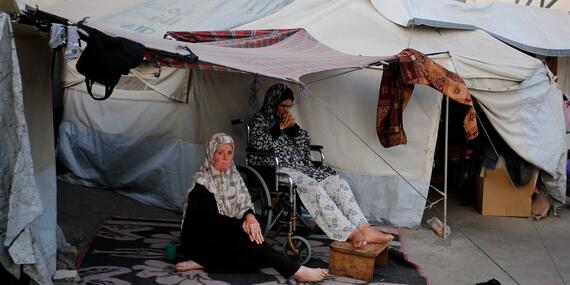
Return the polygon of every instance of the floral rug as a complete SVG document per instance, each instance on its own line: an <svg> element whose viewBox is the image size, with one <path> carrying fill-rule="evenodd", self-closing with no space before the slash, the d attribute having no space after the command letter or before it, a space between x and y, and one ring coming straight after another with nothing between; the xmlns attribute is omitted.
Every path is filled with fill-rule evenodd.
<svg viewBox="0 0 570 285"><path fill-rule="evenodd" d="M200 270L193 270L180 273L175 271L175 261L169 262L165 260L165 246L171 242L178 243L180 234L179 221L173 220L156 220L125 218L115 217L104 222L78 260L78 269L81 280L80 284L114 284L121 285L134 284L138 285L151 284L185 285L194 284L218 285L227 284L297 284L293 279L286 280L271 268L265 268L256 273L244 274L210 274ZM374 279L371 283L345 277L336 276L331 274L327 276L323 284L429 284L429 279L423 276L418 266L411 262L406 256L401 233L398 229L386 227L379 227L383 231L391 233L395 236L395 240L391 243L388 266L375 268ZM307 237L311 245L313 253L308 266L327 268L330 242L326 236L314 234ZM268 239L278 251L282 247L280 239ZM179 256L178 261L183 259Z"/></svg>

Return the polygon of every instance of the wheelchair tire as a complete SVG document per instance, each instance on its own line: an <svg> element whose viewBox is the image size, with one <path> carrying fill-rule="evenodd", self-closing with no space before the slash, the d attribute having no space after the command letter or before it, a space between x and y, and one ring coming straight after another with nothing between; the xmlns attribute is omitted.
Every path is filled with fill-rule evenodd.
<svg viewBox="0 0 570 285"><path fill-rule="evenodd" d="M295 235L291 237L293 245L297 248L299 254L294 254L288 244L286 239L283 245L282 254L295 261L300 263L301 265L305 265L310 259L312 254L312 250L308 240L300 236Z"/></svg>
<svg viewBox="0 0 570 285"><path fill-rule="evenodd" d="M249 191L254 207L255 214L257 219L260 224L263 231L263 235L266 236L270 228L273 213L271 205L271 200L268 188L265 182L259 173L254 169L248 166L236 166L236 167L243 179L245 184Z"/></svg>

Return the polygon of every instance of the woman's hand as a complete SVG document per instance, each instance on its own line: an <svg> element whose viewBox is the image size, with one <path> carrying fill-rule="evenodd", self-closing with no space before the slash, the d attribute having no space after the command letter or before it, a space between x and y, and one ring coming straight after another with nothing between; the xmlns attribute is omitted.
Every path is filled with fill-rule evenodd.
<svg viewBox="0 0 570 285"><path fill-rule="evenodd" d="M294 116L290 113L289 112L285 112L283 115L279 124L280 129L282 129L282 130L292 126L295 124L295 120Z"/></svg>
<svg viewBox="0 0 570 285"><path fill-rule="evenodd" d="M242 227L249 237L252 242L256 242L258 244L262 244L264 241L260 225L256 219L254 214L250 213L249 212L246 216L242 225Z"/></svg>

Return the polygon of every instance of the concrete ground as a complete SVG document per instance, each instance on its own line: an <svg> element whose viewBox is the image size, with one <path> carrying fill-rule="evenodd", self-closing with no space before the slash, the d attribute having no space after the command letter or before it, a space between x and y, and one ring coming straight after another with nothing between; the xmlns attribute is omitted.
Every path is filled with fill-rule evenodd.
<svg viewBox="0 0 570 285"><path fill-rule="evenodd" d="M448 219L452 232L449 238L445 241L436 236L426 225L419 229L403 229L406 249L411 259L418 264L434 285L443 285L474 284L495 278L502 284L564 285L570 283L570 209L568 205L558 218L551 216L536 223L524 218L483 217L471 206L461 207L451 198L448 209ZM60 182L58 186L58 221L68 241L80 248L96 229L98 224L112 216L129 216L143 218L180 218L178 213L147 206L108 190L89 188L71 185ZM424 216L428 218L435 215L441 218L440 213L430 209Z"/></svg>
<svg viewBox="0 0 570 285"><path fill-rule="evenodd" d="M474 284L495 278L502 284L555 285L564 285L570 283L570 207L566 206L558 218L551 216L540 221L532 221L526 218L490 217L481 215L471 206L459 206L456 200L451 199L448 209L448 224L451 228L451 236L445 241L435 235L427 225L419 229L403 229L407 249L412 260L416 261L434 284ZM425 213L424 218L434 216L441 218L441 212L432 210Z"/></svg>

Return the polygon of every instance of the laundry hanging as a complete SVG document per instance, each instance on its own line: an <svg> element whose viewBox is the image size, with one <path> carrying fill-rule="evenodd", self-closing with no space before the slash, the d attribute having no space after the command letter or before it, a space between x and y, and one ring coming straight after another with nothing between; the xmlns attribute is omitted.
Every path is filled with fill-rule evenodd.
<svg viewBox="0 0 570 285"><path fill-rule="evenodd" d="M423 84L431 86L458 103L468 106L463 124L468 141L474 139L478 134L475 112L470 94L462 78L457 74L446 69L422 53L413 49L405 49L394 57L394 61L386 67L383 73L377 108L376 129L381 144L385 147L390 147L407 143L407 138L403 126L402 113L411 96L415 84Z"/></svg>

